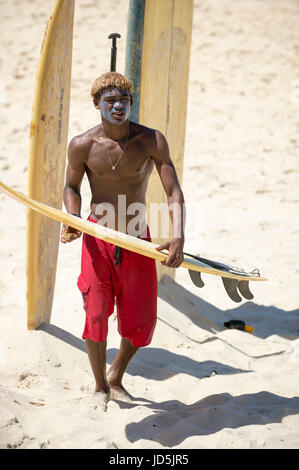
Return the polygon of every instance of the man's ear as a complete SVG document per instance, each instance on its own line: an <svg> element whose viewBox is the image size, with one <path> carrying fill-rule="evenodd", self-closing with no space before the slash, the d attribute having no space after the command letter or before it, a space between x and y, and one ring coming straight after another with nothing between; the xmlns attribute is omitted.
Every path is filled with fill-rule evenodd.
<svg viewBox="0 0 299 470"><path fill-rule="evenodd" d="M98 98L99 99L93 98L93 103L96 109L100 109L100 105L99 103L100 99Z"/></svg>

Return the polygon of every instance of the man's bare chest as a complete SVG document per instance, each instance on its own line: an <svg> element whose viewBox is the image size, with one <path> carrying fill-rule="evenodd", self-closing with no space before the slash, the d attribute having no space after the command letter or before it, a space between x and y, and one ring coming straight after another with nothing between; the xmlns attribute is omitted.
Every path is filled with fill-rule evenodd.
<svg viewBox="0 0 299 470"><path fill-rule="evenodd" d="M127 178L135 178L144 177L152 171L154 164L150 155L148 155L145 149L141 144L137 143L125 145L125 143L119 144L114 142L110 142L105 139L98 139L93 144L89 152L86 164L90 172L97 176L106 176L119 179L120 177Z"/></svg>

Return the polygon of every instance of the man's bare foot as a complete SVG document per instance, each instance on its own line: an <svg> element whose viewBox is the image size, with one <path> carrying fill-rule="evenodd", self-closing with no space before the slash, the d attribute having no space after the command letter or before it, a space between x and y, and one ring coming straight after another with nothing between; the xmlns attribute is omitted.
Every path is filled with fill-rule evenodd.
<svg viewBox="0 0 299 470"><path fill-rule="evenodd" d="M122 385L122 384L118 385L110 385L110 398L116 400L132 401L132 397Z"/></svg>
<svg viewBox="0 0 299 470"><path fill-rule="evenodd" d="M106 412L107 411L107 407L110 396L110 391L98 390L96 388L92 399L92 407L93 405L94 409L98 409Z"/></svg>
<svg viewBox="0 0 299 470"><path fill-rule="evenodd" d="M120 400L131 401L133 397L131 396L123 386L121 382L120 382L115 378L115 374L112 370L107 373L107 378L110 389L110 398L116 400Z"/></svg>

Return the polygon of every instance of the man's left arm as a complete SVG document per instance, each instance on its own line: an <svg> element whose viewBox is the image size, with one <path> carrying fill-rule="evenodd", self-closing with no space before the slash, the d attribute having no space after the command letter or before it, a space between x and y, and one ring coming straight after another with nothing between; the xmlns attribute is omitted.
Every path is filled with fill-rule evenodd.
<svg viewBox="0 0 299 470"><path fill-rule="evenodd" d="M185 206L183 193L180 186L175 168L170 156L168 144L166 139L161 132L155 130L155 138L151 150L151 155L153 159L167 197L170 217L172 222L173 232L173 236L171 240L164 243L157 248L158 252L166 248L169 252L168 258L161 264L163 264L171 268L178 268L184 259L183 253L184 239Z"/></svg>

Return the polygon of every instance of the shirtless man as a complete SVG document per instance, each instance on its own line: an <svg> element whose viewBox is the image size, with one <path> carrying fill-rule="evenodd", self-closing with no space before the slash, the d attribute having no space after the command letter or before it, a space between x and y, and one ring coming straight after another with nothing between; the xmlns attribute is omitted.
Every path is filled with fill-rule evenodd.
<svg viewBox="0 0 299 470"><path fill-rule="evenodd" d="M132 103L132 82L121 74L114 72L108 72L97 79L92 86L91 94L95 108L100 111L102 123L71 140L68 150L68 162L64 192L64 202L67 212L80 217L81 203L80 187L85 172L89 181L91 192L91 213L88 220L127 233L130 222L136 216L126 209L133 203L145 204L146 192L149 178L155 164L166 194L169 206L175 202L181 211L169 210L174 232L177 236L159 246L158 250L167 249L169 253L164 265L175 269L183 262L184 229L183 224L184 197L170 156L166 139L160 132L128 120ZM149 344L152 338L157 318L157 280L155 260L114 246L84 233L82 246L81 271L78 281L78 287L82 293L86 315L85 327L82 338L85 339L88 356L95 379L95 394L106 402L110 398L129 396L122 384L123 375L130 361L138 349ZM108 317L114 312L114 298L117 302L118 330L122 338L119 350L106 376L106 341L108 330ZM82 233L63 224L60 241L67 243L80 237ZM149 228L140 220L138 237L150 240ZM125 196L126 202L124 213L119 212L119 195ZM115 217L98 217L105 213L105 209L113 208Z"/></svg>

